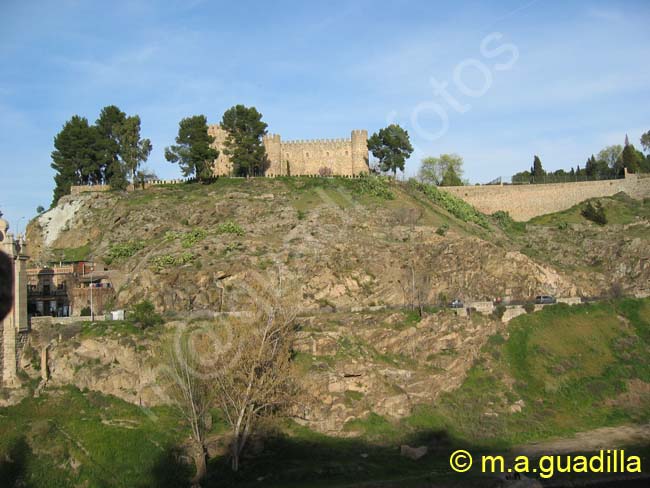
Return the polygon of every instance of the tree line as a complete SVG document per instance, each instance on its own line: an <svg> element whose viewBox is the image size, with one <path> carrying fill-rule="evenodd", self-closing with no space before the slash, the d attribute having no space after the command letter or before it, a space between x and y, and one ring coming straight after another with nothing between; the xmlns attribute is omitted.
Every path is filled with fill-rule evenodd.
<svg viewBox="0 0 650 488"><path fill-rule="evenodd" d="M76 115L66 122L60 132L55 136L51 167L56 171L52 207L63 196L69 194L73 185L109 185L115 189L126 189L128 184L136 185L155 178L155 173L139 168L148 158L152 150L151 140L141 138L140 131L141 124L139 115L128 116L114 104L103 108L95 124L90 124L86 118ZM236 105L223 114L221 125L227 132L224 151L233 163L234 176L262 175L268 166L268 161L261 137L266 134L267 124L262 121L262 116L255 108ZM169 162L179 164L183 176L206 182L213 179L213 165L220 152L211 146L215 139L208 131L206 115L195 115L180 120L176 144L165 148L165 157Z"/></svg>
<svg viewBox="0 0 650 488"><path fill-rule="evenodd" d="M114 104L103 108L92 126L85 117L74 115L55 137L51 166L56 171L53 205L63 196L70 193L71 186L107 184L116 189L125 189L129 183L135 186L155 178L155 174L141 167L152 151L151 141L140 136L141 124L139 115L128 116ZM630 144L626 135L625 144L608 146L588 158L584 165L549 172L545 171L539 156L535 155L531 168L511 176L513 183L535 183L595 179L610 179L622 176L625 168L629 172L650 172L650 154L646 155ZM270 164L263 142L268 127L257 108L238 104L225 111L219 124L227 133L223 151L232 164L232 176L263 176ZM216 138L209 134L206 115L195 115L181 119L174 145L165 148L165 160L179 165L182 175L204 183L214 180L214 163L221 153L212 146ZM406 161L413 151L408 132L397 124L392 124L371 135L368 141L368 149L377 161L369 169L374 173L392 173L395 177L398 170L404 171ZM463 178L463 157L452 153L423 159L417 176L421 182L441 186L460 186L468 183ZM640 142L646 152L650 152L650 130L641 136Z"/></svg>
<svg viewBox="0 0 650 488"><path fill-rule="evenodd" d="M135 186L155 178L155 174L139 168L148 158L152 149L151 140L141 138L139 115L128 116L114 104L103 108L95 124L90 124L85 117L74 115L54 138L54 148L51 167L56 171L53 205L63 196L69 194L72 185L109 185L115 189L125 189L129 183ZM263 142L263 136L267 134L267 125L262 119L262 114L254 107L249 107L239 104L227 109L222 116L220 126L227 134L223 151L232 164L232 176L263 176L270 164ZM179 166L183 176L205 183L214 179L214 163L221 152L212 146L216 138L209 133L206 115L194 115L181 119L174 145L166 147L164 153L166 160ZM407 131L395 123L373 134L368 141L368 147L377 160L375 172L391 172L396 175L397 170L404 171L405 162L413 151Z"/></svg>
<svg viewBox="0 0 650 488"><path fill-rule="evenodd" d="M539 156L535 155L530 170L519 172L512 176L512 183L541 183L586 180L599 180L621 178L626 168L629 173L650 173L650 154L646 155L631 144L626 136L624 145L611 145L604 148L595 156L593 154L588 158L583 166L578 165L567 170L561 169L551 172L545 171ZM641 145L646 152L650 152L650 130L642 135L640 141Z"/></svg>
<svg viewBox="0 0 650 488"><path fill-rule="evenodd" d="M151 140L140 138L141 123L139 115L128 116L114 104L103 108L94 124L90 124L87 118L75 115L65 123L62 129L54 138L54 150L51 155L51 167L57 172L54 178L55 186L52 205L56 204L61 197L69 193L72 185L92 185L107 184L119 189L125 189L130 179L133 184L139 178L145 178L148 173L144 170L139 172L140 165L146 161L152 149Z"/></svg>

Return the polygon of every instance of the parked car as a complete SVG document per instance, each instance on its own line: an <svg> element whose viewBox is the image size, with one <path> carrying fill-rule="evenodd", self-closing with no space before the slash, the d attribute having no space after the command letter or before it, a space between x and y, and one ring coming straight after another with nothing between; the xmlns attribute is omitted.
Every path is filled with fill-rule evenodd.
<svg viewBox="0 0 650 488"><path fill-rule="evenodd" d="M458 299L455 299L450 303L450 307L452 308L461 309L459 308L464 308L464 306L463 302Z"/></svg>
<svg viewBox="0 0 650 488"><path fill-rule="evenodd" d="M535 298L535 303L538 304L555 304L557 299L553 296L544 295L540 295Z"/></svg>

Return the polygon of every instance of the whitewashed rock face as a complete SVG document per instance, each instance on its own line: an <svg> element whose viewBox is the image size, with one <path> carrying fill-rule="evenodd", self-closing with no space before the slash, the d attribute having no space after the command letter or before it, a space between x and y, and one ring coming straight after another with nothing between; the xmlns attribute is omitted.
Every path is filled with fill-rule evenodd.
<svg viewBox="0 0 650 488"><path fill-rule="evenodd" d="M61 234L69 229L71 225L74 225L74 218L77 213L82 207L87 197L80 196L73 198L62 198L59 204L53 208L42 214L37 219L42 231L43 241L46 246L50 246L59 238Z"/></svg>

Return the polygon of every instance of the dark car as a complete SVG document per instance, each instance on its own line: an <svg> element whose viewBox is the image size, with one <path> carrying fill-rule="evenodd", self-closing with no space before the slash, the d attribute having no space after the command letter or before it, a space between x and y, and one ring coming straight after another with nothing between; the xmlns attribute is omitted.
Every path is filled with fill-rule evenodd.
<svg viewBox="0 0 650 488"><path fill-rule="evenodd" d="M463 302L458 299L454 299L450 304L450 307L459 309L464 307L464 306Z"/></svg>
<svg viewBox="0 0 650 488"><path fill-rule="evenodd" d="M555 304L556 302L556 298L552 296L544 295L540 295L535 298L535 303L538 304Z"/></svg>

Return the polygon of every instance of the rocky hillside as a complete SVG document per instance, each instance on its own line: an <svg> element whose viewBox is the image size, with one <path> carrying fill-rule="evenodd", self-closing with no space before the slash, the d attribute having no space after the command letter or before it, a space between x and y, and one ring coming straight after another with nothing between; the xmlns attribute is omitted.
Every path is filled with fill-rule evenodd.
<svg viewBox="0 0 650 488"><path fill-rule="evenodd" d="M522 225L473 213L463 202L427 192L418 187L372 179L221 179L212 185L179 185L126 193L98 193L63 198L57 206L31 222L28 231L34 262L66 259L93 259L107 269L118 292L116 306L126 306L147 296L160 311L235 310L245 306L247 290L259 283L298 283L302 292L301 308L339 310L378 305L398 306L413 301L414 294L430 304L456 297L469 301L497 297L524 299L543 293L567 296L605 294L615 284L630 293L647 289L650 247L642 245L650 233L647 205L630 199L604 199L625 207L625 221L615 219L603 228L583 219L578 211Z"/></svg>
<svg viewBox="0 0 650 488"><path fill-rule="evenodd" d="M298 323L299 331L294 345L296 366L304 398L294 412L294 417L309 427L322 432L341 434L352 420L365 418L372 413L395 419L409 415L415 405L432 403L441 393L458 388L490 336L506 328L501 322L477 315L471 317L457 317L449 311L441 311L420 320L416 313L392 312L320 314L300 317ZM52 332L46 329L34 331L22 357L22 368L35 379L40 375L39 352L45 344L50 344L48 366L51 377L48 387L71 385L115 396L133 404L150 407L168 404L168 395L159 387L160 379L157 374L163 344L171 334L196 326L196 321L176 320L144 332L135 327L120 323L115 324L77 325L57 328L62 340L52 340Z"/></svg>
<svg viewBox="0 0 650 488"><path fill-rule="evenodd" d="M449 310L428 313L421 319L416 313L391 311L315 314L298 317L294 361L301 393L291 412L291 418L310 429L336 436L362 435L369 427L367 422L379 421L387 429L399 421L415 422L417 428L443 429L475 443L501 439L514 443L627 422L645 423L649 418L650 372L648 361L650 350L650 299L629 299L576 306L559 305L518 317L506 324L489 316L458 317ZM178 334L203 326L195 319L170 321L143 331L129 323L113 322L34 330L21 356L21 368L34 379L40 376L40 350L49 343L48 369L51 376L46 389L69 385L117 397L141 407L163 406L170 401L160 386L159 370L163 345Z"/></svg>

